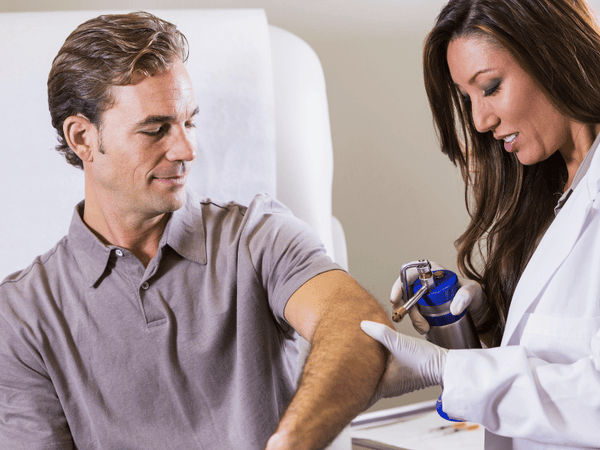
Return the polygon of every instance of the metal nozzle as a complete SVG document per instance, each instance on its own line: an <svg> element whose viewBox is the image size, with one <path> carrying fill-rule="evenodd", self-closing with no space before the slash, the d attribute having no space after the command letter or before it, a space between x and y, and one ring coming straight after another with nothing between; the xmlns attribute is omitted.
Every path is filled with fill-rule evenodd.
<svg viewBox="0 0 600 450"><path fill-rule="evenodd" d="M428 291L434 287L435 283L433 279L433 275L431 269L431 265L428 260L418 260L420 261L411 262L404 264L401 269L400 274L403 287L403 305L393 312L392 319L393 321L398 322L404 318L410 308L420 300ZM412 292L412 288L408 286L406 273L408 269L412 268L416 266L422 286L420 290L409 299L409 288Z"/></svg>

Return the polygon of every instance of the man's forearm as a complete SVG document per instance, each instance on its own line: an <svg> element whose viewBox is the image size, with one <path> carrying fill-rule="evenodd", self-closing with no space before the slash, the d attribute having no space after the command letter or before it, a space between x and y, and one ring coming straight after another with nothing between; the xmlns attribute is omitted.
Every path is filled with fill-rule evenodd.
<svg viewBox="0 0 600 450"><path fill-rule="evenodd" d="M285 448L302 449L319 449L327 445L356 415L364 410L372 396L385 367L387 353L382 346L364 334L360 328L360 322L368 317L372 320L390 325L391 323L375 300L356 284L350 292L344 287L337 301L330 302L315 331L309 356L306 363L297 393L280 422L277 432L269 442L267 449Z"/></svg>

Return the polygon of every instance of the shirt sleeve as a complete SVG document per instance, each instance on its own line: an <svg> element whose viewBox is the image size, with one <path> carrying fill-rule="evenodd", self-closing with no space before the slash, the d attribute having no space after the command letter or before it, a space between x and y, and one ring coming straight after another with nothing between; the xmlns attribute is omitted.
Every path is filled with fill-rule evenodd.
<svg viewBox="0 0 600 450"><path fill-rule="evenodd" d="M323 244L313 229L303 221L297 218L281 203L267 196L257 196L248 208L246 234L253 265L266 291L271 309L282 327L290 328L284 316L284 310L288 300L296 290L316 275L332 270L342 270L340 266L334 263L327 255Z"/></svg>
<svg viewBox="0 0 600 450"><path fill-rule="evenodd" d="M600 443L597 427L600 422L600 373L597 366L597 355L580 359L570 364L550 363L534 356L524 346L515 345L504 347L478 350L450 350L443 375L444 387L442 398L444 411L451 417L472 421L480 424L493 433L502 436L525 439L541 443L574 447L598 447ZM592 345L597 352L600 338L597 334Z"/></svg>
<svg viewBox="0 0 600 450"><path fill-rule="evenodd" d="M16 450L46 450L53 449L68 450L74 448L68 425L59 400L52 383L42 364L22 341L4 317L0 314L0 448Z"/></svg>

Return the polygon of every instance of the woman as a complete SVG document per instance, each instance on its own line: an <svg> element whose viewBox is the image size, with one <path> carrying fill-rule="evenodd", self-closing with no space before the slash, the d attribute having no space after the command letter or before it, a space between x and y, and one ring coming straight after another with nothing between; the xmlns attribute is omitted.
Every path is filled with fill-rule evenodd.
<svg viewBox="0 0 600 450"><path fill-rule="evenodd" d="M424 46L425 84L443 151L462 169L472 222L457 242L459 266L466 276L482 286L485 302L471 302L469 308L481 319L483 310L487 320L480 320L479 335L491 331L493 348L478 350L445 350L423 340L415 340L383 327L363 321L363 329L390 349L399 364L413 371L406 377L391 365L382 382L382 393L401 393L436 384L442 385L444 411L452 417L476 422L486 426L486 449L600 448L600 261L600 151L596 151L600 129L600 38L591 12L583 0L451 0L442 11Z"/></svg>

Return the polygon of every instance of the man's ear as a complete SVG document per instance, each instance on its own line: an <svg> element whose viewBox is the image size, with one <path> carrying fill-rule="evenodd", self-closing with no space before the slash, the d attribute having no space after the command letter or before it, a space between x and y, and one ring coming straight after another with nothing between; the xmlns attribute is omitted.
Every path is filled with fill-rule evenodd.
<svg viewBox="0 0 600 450"><path fill-rule="evenodd" d="M98 139L98 129L88 119L81 115L67 117L63 124L63 131L66 142L74 153L84 162L92 162L94 153L93 151Z"/></svg>

